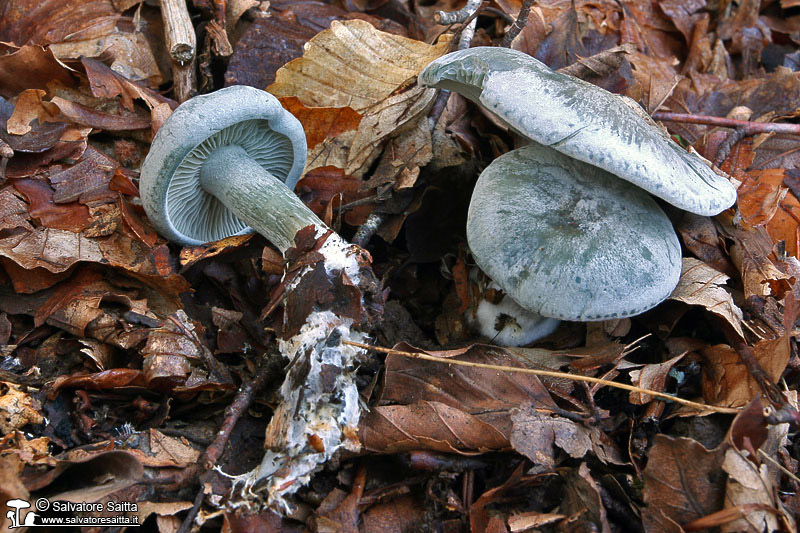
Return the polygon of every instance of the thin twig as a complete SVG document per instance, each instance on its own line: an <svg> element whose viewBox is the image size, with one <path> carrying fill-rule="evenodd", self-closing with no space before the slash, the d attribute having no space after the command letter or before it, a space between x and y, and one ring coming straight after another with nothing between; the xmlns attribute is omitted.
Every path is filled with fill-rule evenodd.
<svg viewBox="0 0 800 533"><path fill-rule="evenodd" d="M205 496L205 492L203 487L200 487L196 496L192 508L190 508L188 513L177 532L178 533L189 533L193 528L195 519L204 500Z"/></svg>
<svg viewBox="0 0 800 533"><path fill-rule="evenodd" d="M254 376L247 385L240 389L233 401L225 410L225 418L214 440L206 449L197 462L184 469L172 477L153 480L153 484L168 485L170 490L174 490L187 486L196 480L200 475L214 467L216 463L222 455L231 433L236 424L252 403L254 397L266 384L274 369L264 360Z"/></svg>
<svg viewBox="0 0 800 533"><path fill-rule="evenodd" d="M750 374L773 405L777 408L782 408L788 405L786 400L780 390L771 380L769 376L756 358L751 348L744 342L733 338L729 338L732 346L747 369Z"/></svg>
<svg viewBox="0 0 800 533"><path fill-rule="evenodd" d="M354 244L362 248L366 246L371 238L377 231L384 220L386 214L375 211L373 211L363 223L359 227L351 241Z"/></svg>
<svg viewBox="0 0 800 533"><path fill-rule="evenodd" d="M714 165L718 167L728 158L733 147L741 140L748 136L747 132L741 128L737 128L729 134L720 145L714 158Z"/></svg>
<svg viewBox="0 0 800 533"><path fill-rule="evenodd" d="M790 478L797 483L800 483L800 478L793 473L778 462L761 449L758 449L758 452L761 457L769 462Z"/></svg>
<svg viewBox="0 0 800 533"><path fill-rule="evenodd" d="M516 20L506 32L500 45L502 47L510 48L513 40L514 40L526 25L530 12L532 6L535 0L524 0Z"/></svg>
<svg viewBox="0 0 800 533"><path fill-rule="evenodd" d="M670 122L676 122L743 129L746 135L752 135L762 133L774 133L800 135L800 124L774 123L756 122L692 114L686 114L667 112L656 112L651 116L655 120Z"/></svg>
<svg viewBox="0 0 800 533"><path fill-rule="evenodd" d="M453 365L481 368L498 371L522 373L598 384L656 397L699 410L710 410L718 413L733 414L739 413L741 409L715 406L695 402L668 394L625 384L592 377L553 371L495 365L463 361L429 355L419 352L407 352L345 340L342 343L383 353Z"/></svg>

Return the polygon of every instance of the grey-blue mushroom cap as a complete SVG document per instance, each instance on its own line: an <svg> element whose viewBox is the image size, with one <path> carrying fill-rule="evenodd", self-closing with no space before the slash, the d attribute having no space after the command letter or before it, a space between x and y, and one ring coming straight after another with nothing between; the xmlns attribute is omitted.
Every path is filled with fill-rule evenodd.
<svg viewBox="0 0 800 533"><path fill-rule="evenodd" d="M574 159L548 147L533 143L498 157L482 173L475 187L468 213L467 230L468 243L477 264L521 306L547 317L576 321L594 321L637 315L655 306L670 295L679 280L681 269L681 248L670 221L651 196L641 189L601 169Z"/></svg>
<svg viewBox="0 0 800 533"><path fill-rule="evenodd" d="M464 95L495 114L512 129L527 138L555 149L571 157L601 168L630 182L682 209L701 215L714 215L733 205L736 200L736 190L726 178L717 174L696 155L688 152L670 140L666 134L646 121L632 106L620 97L577 78L556 72L527 54L506 48L478 47L451 53L434 60L419 74L420 85L452 90Z"/></svg>
<svg viewBox="0 0 800 533"><path fill-rule="evenodd" d="M179 106L162 125L155 136L141 169L140 192L142 202L150 220L162 235L172 241L186 245L194 245L251 232L250 228L226 208L217 198L203 190L199 183L199 174L205 158L220 146L239 145L268 172L285 183L290 190L294 188L304 169L307 152L305 133L299 121L281 106L276 97L262 90L247 86L232 86L209 94L191 98Z"/></svg>

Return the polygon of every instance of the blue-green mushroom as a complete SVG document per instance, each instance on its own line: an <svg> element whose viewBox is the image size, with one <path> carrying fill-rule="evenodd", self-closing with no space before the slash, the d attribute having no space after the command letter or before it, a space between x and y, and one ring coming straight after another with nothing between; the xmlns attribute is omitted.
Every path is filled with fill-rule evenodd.
<svg viewBox="0 0 800 533"><path fill-rule="evenodd" d="M256 230L283 252L292 246L296 232L309 225L327 229L323 222L292 192L304 169L307 149L304 131L298 120L283 108L278 100L267 92L246 86L234 86L190 99L177 108L158 131L141 169L140 193L147 216L163 236L179 244L196 245Z"/></svg>

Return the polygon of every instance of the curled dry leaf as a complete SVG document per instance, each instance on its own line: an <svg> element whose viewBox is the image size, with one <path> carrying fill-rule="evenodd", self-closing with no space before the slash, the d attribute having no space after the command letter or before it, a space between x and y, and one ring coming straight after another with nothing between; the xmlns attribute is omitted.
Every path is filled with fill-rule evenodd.
<svg viewBox="0 0 800 533"><path fill-rule="evenodd" d="M43 102L42 98L46 95L46 91L38 89L29 89L22 92L17 98L13 113L6 123L6 129L10 135L24 135L31 131L31 124L35 119L40 124L57 121L60 114L58 107L51 103L47 102Z"/></svg>
<svg viewBox="0 0 800 533"><path fill-rule="evenodd" d="M571 470L566 473L566 494L560 510L570 515L577 516L578 528L586 530L600 531L604 533L612 533L603 501L599 484L593 478L586 463L582 463L577 470Z"/></svg>
<svg viewBox="0 0 800 533"><path fill-rule="evenodd" d="M749 228L737 228L728 214L724 213L714 219L721 234L733 240L733 244L730 248L730 256L741 276L744 287L745 298L748 299L753 296L758 296L762 297L773 296L780 301L796 281L793 276L784 273L779 270L769 257L772 253L773 243L765 228L761 227Z"/></svg>
<svg viewBox="0 0 800 533"><path fill-rule="evenodd" d="M639 370L632 370L630 373L632 384L641 388L662 392L664 391L666 380L673 366L679 362L683 357L684 353L665 362L658 364L648 364ZM643 405L653 400L653 396L636 392L630 392L630 399L631 403L639 405Z"/></svg>
<svg viewBox="0 0 800 533"><path fill-rule="evenodd" d="M363 116L349 107L306 107L296 95L280 98L281 104L299 120L303 126L306 136L308 147L312 152L315 147L326 139L338 136L349 131L356 131Z"/></svg>
<svg viewBox="0 0 800 533"><path fill-rule="evenodd" d="M733 407L741 407L748 404L762 392L758 383L752 376L736 351L727 345L714 345L703 349L700 354L704 357L702 387L704 400L709 404ZM772 382L776 383L784 371L791 355L789 337L784 335L782 338L761 340L751 347L754 357L770 378Z"/></svg>
<svg viewBox="0 0 800 533"><path fill-rule="evenodd" d="M670 297L671 300L679 301L687 304L700 306L724 320L735 330L740 337L744 339L744 333L742 327L742 311L733 301L731 294L726 288L726 283L730 278L726 275L715 270L701 261L693 258L683 258L682 273L678 284Z"/></svg>
<svg viewBox="0 0 800 533"><path fill-rule="evenodd" d="M113 3L106 0L54 0L34 1L22 0L12 9L6 9L0 18L0 41L12 42L18 45L34 45L45 46L62 60L101 56L112 61L112 68L131 79L148 79L156 86L165 80L159 69L154 50L158 47L152 44L145 34L152 22L146 11L143 17L141 11L135 19L121 15L122 9L118 10Z"/></svg>
<svg viewBox="0 0 800 533"><path fill-rule="evenodd" d="M621 453L616 448L612 441L597 428L588 428L578 423L565 418L523 407L515 412L511 418L513 425L511 437L511 444L514 449L538 465L554 466L556 462L556 447L567 453L570 457L578 459L582 458L591 451L604 463L609 462L624 464Z"/></svg>
<svg viewBox="0 0 800 533"><path fill-rule="evenodd" d="M490 424L461 410L439 402L421 401L408 405L379 406L372 409L360 422L358 438L366 450L381 453L396 453L406 451L423 449L468 455L508 449L509 445L508 437Z"/></svg>
<svg viewBox="0 0 800 533"><path fill-rule="evenodd" d="M48 90L48 84L60 83L65 86L71 86L75 84L69 69L57 60L52 51L38 46L26 45L13 52L0 56L0 97L11 98L28 89L37 89Z"/></svg>

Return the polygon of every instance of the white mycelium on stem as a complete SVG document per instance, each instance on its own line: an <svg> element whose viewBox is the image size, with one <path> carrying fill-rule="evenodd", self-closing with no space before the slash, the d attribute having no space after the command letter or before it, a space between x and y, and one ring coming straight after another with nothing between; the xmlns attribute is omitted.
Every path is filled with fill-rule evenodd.
<svg viewBox="0 0 800 533"><path fill-rule="evenodd" d="M281 107L276 98L261 90L239 86L189 100L178 108L158 132L142 169L140 190L147 215L163 235L182 244L198 244L252 231L260 232L284 254L294 246L297 232L312 225L315 238L326 238L318 251L323 257L325 270L331 279L342 274L357 288L361 280L360 251L331 230L291 192L302 172L306 154L305 135L299 122ZM367 335L355 330L354 320L316 306L295 335L279 341L280 352L292 363L281 389L282 399L267 429L266 454L258 469L235 478L251 497L254 490L264 491L266 504L285 511L290 506L284 496L295 492L340 448L359 449L355 434L361 411L354 376L356 360L364 351L341 343L345 340L364 342ZM304 266L287 292L296 288L314 267Z"/></svg>

